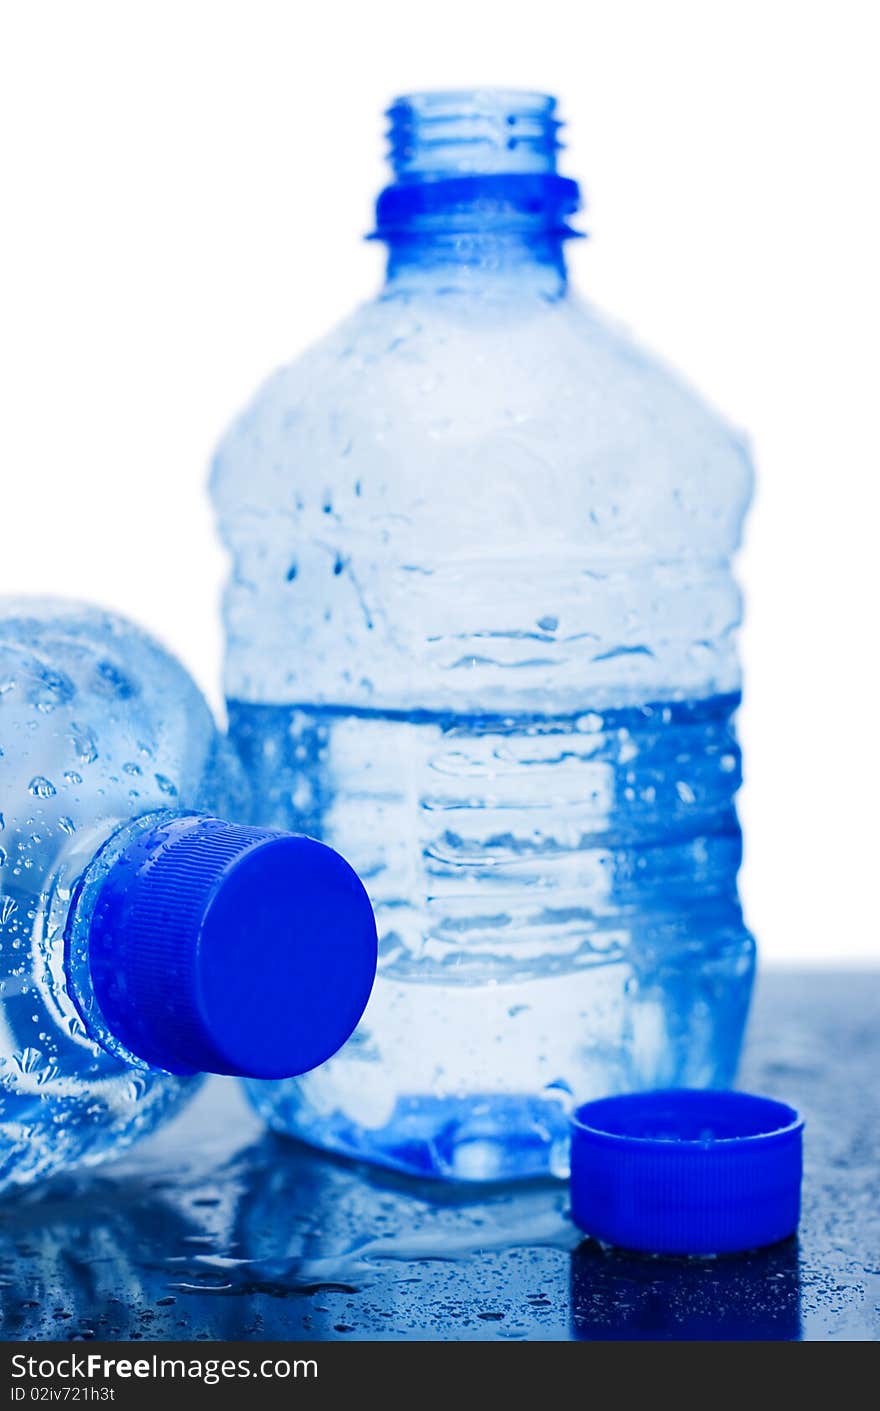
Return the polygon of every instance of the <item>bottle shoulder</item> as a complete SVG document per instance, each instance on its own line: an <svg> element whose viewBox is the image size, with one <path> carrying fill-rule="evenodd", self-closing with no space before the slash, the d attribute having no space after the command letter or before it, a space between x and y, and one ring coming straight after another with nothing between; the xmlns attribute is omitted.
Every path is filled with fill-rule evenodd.
<svg viewBox="0 0 880 1411"><path fill-rule="evenodd" d="M531 301L476 311L461 301L388 300L362 310L265 386L221 446L213 472L217 519L233 565L226 596L228 697L240 701L355 703L401 708L409 700L434 708L542 709L551 670L556 700L611 699L659 699L670 682L705 694L733 689L737 678L733 637L741 608L730 569L751 487L749 459L735 435L679 380L579 300Z"/></svg>
<svg viewBox="0 0 880 1411"><path fill-rule="evenodd" d="M447 437L456 445L514 439L545 455L549 447L568 466L642 464L643 470L710 462L743 495L750 493L751 467L745 441L685 380L582 297L570 292L559 298L448 295L383 296L360 307L319 342L268 379L222 441L213 464L212 489L221 506L226 493L236 498L238 477L286 472L317 452L324 460L359 458L370 448L407 457L427 441L432 450Z"/></svg>
<svg viewBox="0 0 880 1411"><path fill-rule="evenodd" d="M30 859L38 845L29 840L32 828L39 832L42 868L52 847L65 848L74 835L105 820L112 826L130 817L159 808L197 807L208 768L219 752L219 736L208 705L184 667L153 638L123 618L87 604L49 599L0 599L0 668L5 688L0 763L8 844L13 831Z"/></svg>

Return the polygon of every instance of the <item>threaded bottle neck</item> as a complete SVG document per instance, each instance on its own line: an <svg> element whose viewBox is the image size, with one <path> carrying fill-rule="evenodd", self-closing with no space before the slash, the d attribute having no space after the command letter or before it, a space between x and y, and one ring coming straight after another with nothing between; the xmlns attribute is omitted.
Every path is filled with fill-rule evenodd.
<svg viewBox="0 0 880 1411"><path fill-rule="evenodd" d="M555 174L560 122L556 116L556 100L548 95L491 89L487 90L413 94L396 99L386 113L389 119L389 159L397 184L468 174Z"/></svg>
<svg viewBox="0 0 880 1411"><path fill-rule="evenodd" d="M397 99L389 110L390 161L395 179L378 197L376 237L389 245L389 276L417 267L453 265L491 269L530 262L555 268L564 279L563 241L574 234L566 220L580 205L577 183L557 173L559 123L555 99L544 95L503 90L478 90L465 92L416 94Z"/></svg>

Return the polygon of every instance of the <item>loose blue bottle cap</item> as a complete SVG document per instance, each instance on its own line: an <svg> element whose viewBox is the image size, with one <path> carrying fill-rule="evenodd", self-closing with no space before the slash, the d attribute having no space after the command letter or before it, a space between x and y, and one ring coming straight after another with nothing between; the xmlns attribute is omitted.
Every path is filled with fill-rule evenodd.
<svg viewBox="0 0 880 1411"><path fill-rule="evenodd" d="M229 824L211 817L192 816L173 818L138 836L113 864L99 892L89 931L89 962L95 997L109 1029L135 1056L173 1073L211 1072L261 1078L288 1077L310 1070L330 1057L352 1033L366 1005L375 975L377 948L375 920L365 890L351 867L332 849L310 838Z"/></svg>
<svg viewBox="0 0 880 1411"><path fill-rule="evenodd" d="M740 1092L684 1089L645 1092L596 1100L580 1107L572 1117L571 1182L572 1217L580 1227L599 1240L638 1251L676 1255L733 1253L770 1245L795 1233L799 1219L803 1123L795 1110L781 1102Z"/></svg>

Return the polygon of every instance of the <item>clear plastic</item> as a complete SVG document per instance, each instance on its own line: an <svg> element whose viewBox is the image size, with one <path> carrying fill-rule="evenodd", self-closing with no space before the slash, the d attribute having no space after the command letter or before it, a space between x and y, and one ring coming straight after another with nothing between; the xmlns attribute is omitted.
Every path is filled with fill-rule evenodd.
<svg viewBox="0 0 880 1411"><path fill-rule="evenodd" d="M752 983L755 947L742 919L735 882L742 844L733 801L741 773L733 722L741 685L735 640L742 605L731 570L753 477L744 444L683 383L569 290L562 251L573 185L555 175L556 123L552 100L530 94L416 95L391 109L395 182L379 200L379 233L389 246L388 278L379 296L265 385L222 442L211 484L233 571L226 594L226 683L232 736L254 784L253 821L309 831L342 851L365 881L379 919L380 969L370 1006L355 1036L329 1064L300 1080L248 1086L255 1105L273 1127L337 1151L426 1175L487 1180L567 1171L567 1115L574 1101L642 1086L727 1084L733 1076Z"/></svg>
<svg viewBox="0 0 880 1411"><path fill-rule="evenodd" d="M181 666L152 640L121 618L81 604L48 600L0 600L0 1127L0 1188L46 1175L79 1161L94 1162L126 1145L177 1111L199 1080L171 1077L134 1057L109 1033L88 997L87 908L107 870L137 831L153 826L158 818L185 810L227 810L241 805L240 775L197 688ZM79 879L86 881L73 914Z"/></svg>

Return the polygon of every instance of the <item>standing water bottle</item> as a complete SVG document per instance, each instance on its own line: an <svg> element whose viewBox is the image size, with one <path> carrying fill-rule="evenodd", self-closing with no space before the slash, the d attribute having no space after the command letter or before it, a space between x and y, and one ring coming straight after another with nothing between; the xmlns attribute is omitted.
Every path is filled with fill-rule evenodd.
<svg viewBox="0 0 880 1411"><path fill-rule="evenodd" d="M329 848L309 839L228 823L213 815L232 799L231 776L209 709L186 672L153 641L118 617L70 602L0 600L0 1188L43 1175L78 1160L95 1161L146 1133L179 1108L202 1071L277 1078L301 1072L325 1059L349 1036L364 1009L375 967L376 930L366 894L349 866Z"/></svg>
<svg viewBox="0 0 880 1411"><path fill-rule="evenodd" d="M742 844L734 806L741 761L732 723L741 685L735 645L741 602L731 571L753 475L742 443L686 386L568 290L564 250L579 188L556 172L558 122L553 99L524 92L415 94L390 108L392 182L378 198L376 235L389 249L382 293L265 385L218 449L212 488L233 571L225 602L230 730L255 785L255 822L306 830L343 851L368 886L380 926L379 976L366 1015L350 1043L322 1070L291 1082L250 1085L255 1104L274 1127L339 1151L424 1175L488 1179L566 1171L571 1101L651 1085L728 1083L734 1072L753 977L754 943L743 922L735 884Z"/></svg>

